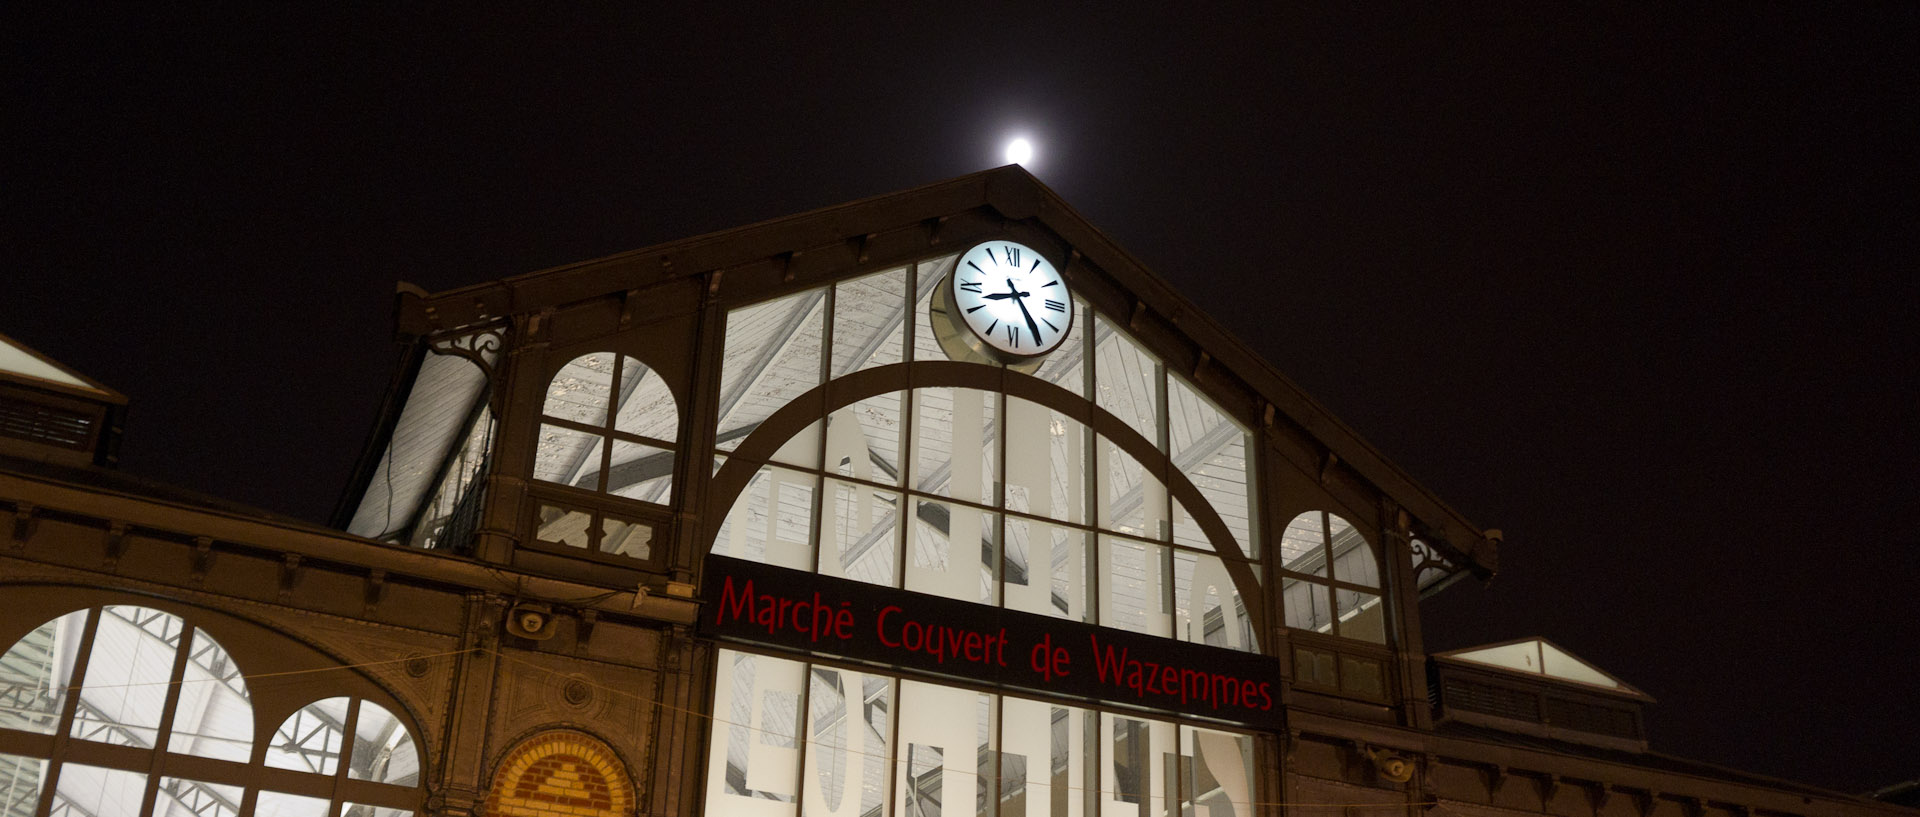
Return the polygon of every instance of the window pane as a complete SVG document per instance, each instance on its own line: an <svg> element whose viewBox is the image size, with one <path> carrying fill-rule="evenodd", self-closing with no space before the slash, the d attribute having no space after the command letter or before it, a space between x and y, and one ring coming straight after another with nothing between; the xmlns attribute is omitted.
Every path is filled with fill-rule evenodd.
<svg viewBox="0 0 1920 817"><path fill-rule="evenodd" d="M1006 520L1005 606L1010 609L1091 623L1092 607L1088 601L1090 561L1087 534L1081 530L1009 516Z"/></svg>
<svg viewBox="0 0 1920 817"><path fill-rule="evenodd" d="M334 697L309 704L281 723L266 751L265 764L270 767L329 775L335 773L342 748L342 736L350 698Z"/></svg>
<svg viewBox="0 0 1920 817"><path fill-rule="evenodd" d="M1149 441L1160 444L1158 424L1161 373L1158 361L1108 320L1096 318L1095 350L1096 358L1095 396L1097 405L1113 414Z"/></svg>
<svg viewBox="0 0 1920 817"><path fill-rule="evenodd" d="M535 538L542 543L577 548L585 550L592 548L589 531L592 521L592 515L586 511L564 508L543 503L539 507Z"/></svg>
<svg viewBox="0 0 1920 817"><path fill-rule="evenodd" d="M1175 550L1174 555L1175 633L1180 640L1218 647L1247 651L1256 651L1251 618L1240 594L1226 571L1224 562L1216 557Z"/></svg>
<svg viewBox="0 0 1920 817"><path fill-rule="evenodd" d="M1190 759L1188 776L1185 782L1181 814L1199 814L1208 817L1252 817L1254 811L1252 803L1253 755L1251 739L1247 736L1199 729L1181 728L1182 755Z"/></svg>
<svg viewBox="0 0 1920 817"><path fill-rule="evenodd" d="M1329 524L1334 565L1334 578L1340 581L1372 587L1380 587L1378 561L1371 547L1358 530L1337 515L1329 515Z"/></svg>
<svg viewBox="0 0 1920 817"><path fill-rule="evenodd" d="M1384 609L1379 595L1338 588L1334 591L1338 602L1341 622L1338 635L1378 643L1385 643Z"/></svg>
<svg viewBox="0 0 1920 817"><path fill-rule="evenodd" d="M836 378L852 372L898 362L903 360L908 303L905 290L907 269L903 267L835 284L834 331L831 374Z"/></svg>
<svg viewBox="0 0 1920 817"><path fill-rule="evenodd" d="M1097 741L1100 731L1095 714L1086 710L1008 697L1002 699L1001 762L1001 817L1079 817L1098 813L1093 782L1099 780Z"/></svg>
<svg viewBox="0 0 1920 817"><path fill-rule="evenodd" d="M929 321L930 310L933 293L952 271L958 258L957 254L918 264L916 271L916 300L914 310L914 327L913 352L915 361L936 361L949 359L940 347Z"/></svg>
<svg viewBox="0 0 1920 817"><path fill-rule="evenodd" d="M4 806L9 814L32 814L39 800L45 779L47 760L10 754L0 754L0 806Z"/></svg>
<svg viewBox="0 0 1920 817"><path fill-rule="evenodd" d="M1047 356L1033 376L1058 386L1082 397L1086 396L1086 386L1084 373L1086 328L1093 319L1091 310L1081 301L1076 298L1074 302L1075 315L1067 336L1056 350Z"/></svg>
<svg viewBox="0 0 1920 817"><path fill-rule="evenodd" d="M713 552L738 558L811 572L814 565L812 522L818 477L772 466L763 466L740 494L717 535Z"/></svg>
<svg viewBox="0 0 1920 817"><path fill-rule="evenodd" d="M0 727L50 735L56 730L67 686L83 635L88 610L78 610L49 621L22 637L0 659Z"/></svg>
<svg viewBox="0 0 1920 817"><path fill-rule="evenodd" d="M800 766L796 714L804 683L804 664L721 649L716 671L713 731L709 741L706 808L708 813L765 817L796 814Z"/></svg>
<svg viewBox="0 0 1920 817"><path fill-rule="evenodd" d="M242 674L225 650L204 632L195 630L183 677L168 745L170 751L244 763L249 760L254 726L250 696Z"/></svg>
<svg viewBox="0 0 1920 817"><path fill-rule="evenodd" d="M1161 480L1147 471L1144 466L1109 440L1100 437L1098 441L1099 466L1096 470L1097 518L1101 527L1130 535L1166 541L1170 534L1168 522L1168 494Z"/></svg>
<svg viewBox="0 0 1920 817"><path fill-rule="evenodd" d="M903 392L890 392L860 400L833 412L828 421L825 464L825 470L844 476L893 485L899 485L904 475L900 458L904 450L905 425L901 412Z"/></svg>
<svg viewBox="0 0 1920 817"><path fill-rule="evenodd" d="M893 683L889 678L849 671L815 667L811 671L808 700L809 718L803 815L831 817L857 817L880 814L887 798Z"/></svg>
<svg viewBox="0 0 1920 817"><path fill-rule="evenodd" d="M378 807L351 803L343 803L342 817L413 817L414 812L408 810Z"/></svg>
<svg viewBox="0 0 1920 817"><path fill-rule="evenodd" d="M612 518L603 518L601 522L602 532L599 548L604 553L639 559L648 559L651 555L651 543L654 531L651 525Z"/></svg>
<svg viewBox="0 0 1920 817"><path fill-rule="evenodd" d="M154 746L175 659L186 627L180 617L147 608L128 606L104 606L91 648L79 706L75 711L71 736L80 739L144 748Z"/></svg>
<svg viewBox="0 0 1920 817"><path fill-rule="evenodd" d="M601 487L600 478L602 438L585 432L553 425L542 424L540 432L533 473L535 479L598 491Z"/></svg>
<svg viewBox="0 0 1920 817"><path fill-rule="evenodd" d="M728 315L722 368L717 445L723 450L732 450L769 415L820 383L820 358L824 333L825 289L813 289L768 302L733 310Z"/></svg>
<svg viewBox="0 0 1920 817"><path fill-rule="evenodd" d="M1077 523L1085 519L1088 432L1082 424L1046 407L1018 398L1010 397L1006 399L1008 436L1007 447L1006 507L1011 510Z"/></svg>
<svg viewBox="0 0 1920 817"><path fill-rule="evenodd" d="M1248 549L1254 542L1252 535L1253 483L1247 431L1179 377L1169 375L1168 380L1168 400L1170 453L1176 469L1187 476L1220 516L1245 554L1251 558L1258 555Z"/></svg>
<svg viewBox="0 0 1920 817"><path fill-rule="evenodd" d="M356 718L355 735L348 771L351 779L406 786L413 786L418 781L419 757L412 736L398 718L379 704L363 700Z"/></svg>
<svg viewBox="0 0 1920 817"><path fill-rule="evenodd" d="M1100 624L1147 635L1170 637L1172 633L1168 605L1170 598L1168 548L1134 540L1102 535L1099 539L1104 572Z"/></svg>
<svg viewBox="0 0 1920 817"><path fill-rule="evenodd" d="M617 358L615 354L602 352L580 356L561 368L549 384L542 414L552 417L598 427L606 425L609 400L612 393L614 369Z"/></svg>
<svg viewBox="0 0 1920 817"><path fill-rule="evenodd" d="M928 388L914 390L915 414L913 487L918 491L984 504L996 502L994 484L998 478L996 465L998 444L995 420L997 397L996 393L969 389Z"/></svg>
<svg viewBox="0 0 1920 817"><path fill-rule="evenodd" d="M53 813L62 813L63 806L97 817L133 817L141 813L147 779L145 774L70 763L61 765L52 809Z"/></svg>
<svg viewBox="0 0 1920 817"><path fill-rule="evenodd" d="M619 380L620 397L614 425L616 431L643 436L666 443L677 443L679 424L677 405L663 378L633 357L623 357Z"/></svg>
<svg viewBox="0 0 1920 817"><path fill-rule="evenodd" d="M614 440L605 490L615 495L657 504L668 504L672 498L673 476L676 455L671 450L624 440Z"/></svg>
<svg viewBox="0 0 1920 817"><path fill-rule="evenodd" d="M256 817L326 817L331 803L328 799L307 797L276 792L262 791L257 797Z"/></svg>
<svg viewBox="0 0 1920 817"><path fill-rule="evenodd" d="M1282 578L1285 627L1296 629L1302 629L1325 633L1331 632L1332 622L1327 587L1307 581L1290 578Z"/></svg>
<svg viewBox="0 0 1920 817"><path fill-rule="evenodd" d="M1327 576L1326 556L1322 511L1308 511L1297 516L1283 532L1280 545L1281 567L1289 571L1323 577Z"/></svg>
<svg viewBox="0 0 1920 817"><path fill-rule="evenodd" d="M1101 731L1107 759L1102 765L1101 798L1104 812L1157 815L1165 815L1168 794L1177 786L1177 766L1172 750L1175 744L1175 727L1169 723L1103 713L1101 717Z"/></svg>
<svg viewBox="0 0 1920 817"><path fill-rule="evenodd" d="M896 781L897 814L930 817L959 817L989 813L997 770L992 695L904 680L900 685L899 775Z"/></svg>
<svg viewBox="0 0 1920 817"><path fill-rule="evenodd" d="M163 776L159 783L155 809L155 817L235 817L239 814L244 790L239 786L210 783Z"/></svg>
<svg viewBox="0 0 1920 817"><path fill-rule="evenodd" d="M826 499L829 506L823 521L819 573L887 586L898 586L897 565L903 527L901 498L898 493L859 484L828 480Z"/></svg>
<svg viewBox="0 0 1920 817"><path fill-rule="evenodd" d="M929 500L914 500L915 516L906 567L905 589L967 601L994 604L998 599L996 576L999 555L996 514L972 508Z"/></svg>

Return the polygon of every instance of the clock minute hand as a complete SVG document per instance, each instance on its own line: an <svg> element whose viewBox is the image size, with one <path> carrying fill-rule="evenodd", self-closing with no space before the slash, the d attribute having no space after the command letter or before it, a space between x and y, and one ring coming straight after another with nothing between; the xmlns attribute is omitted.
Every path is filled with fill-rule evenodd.
<svg viewBox="0 0 1920 817"><path fill-rule="evenodd" d="M1041 337L1041 333L1037 323L1024 304L1024 298L1016 298L1016 303L1019 307L1033 336L1035 344L1039 343ZM1023 296L1028 293L1019 293Z"/></svg>

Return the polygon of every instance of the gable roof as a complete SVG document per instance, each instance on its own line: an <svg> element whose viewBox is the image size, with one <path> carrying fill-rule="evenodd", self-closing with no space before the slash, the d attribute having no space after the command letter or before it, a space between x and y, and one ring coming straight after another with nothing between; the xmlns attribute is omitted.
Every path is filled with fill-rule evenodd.
<svg viewBox="0 0 1920 817"><path fill-rule="evenodd" d="M964 227L1025 223L1049 230L1073 250L1068 272L1082 260L1134 296L1132 323L1150 322L1191 342L1196 351L1191 362L1193 371L1210 364L1232 373L1265 401L1269 415L1283 417L1325 446L1332 457L1402 505L1423 525L1420 534L1454 553L1467 569L1485 578L1497 570L1497 545L1486 533L1424 488L1260 356L1086 220L1054 192L1015 164L916 188L633 251L429 295L404 284L399 295L398 327L402 333L418 337L688 277L764 265L775 258L789 274L923 255L931 245L965 239ZM380 422L389 430L397 418L390 415Z"/></svg>
<svg viewBox="0 0 1920 817"><path fill-rule="evenodd" d="M123 395L13 339L0 333L0 376L26 384L44 388L49 387L68 393L78 393L87 397L118 405L127 402Z"/></svg>
<svg viewBox="0 0 1920 817"><path fill-rule="evenodd" d="M1652 701L1649 696L1600 668L1542 637L1532 637L1435 654L1433 658L1476 665L1601 688Z"/></svg>

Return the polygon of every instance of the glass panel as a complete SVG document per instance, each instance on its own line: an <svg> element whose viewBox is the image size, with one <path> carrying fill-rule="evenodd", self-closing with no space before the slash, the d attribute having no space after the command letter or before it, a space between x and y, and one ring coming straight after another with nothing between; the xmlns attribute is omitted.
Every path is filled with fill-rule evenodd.
<svg viewBox="0 0 1920 817"><path fill-rule="evenodd" d="M714 720L709 745L706 806L708 813L765 817L796 814L800 764L796 716L805 678L801 663L720 649L715 682Z"/></svg>
<svg viewBox="0 0 1920 817"><path fill-rule="evenodd" d="M1002 699L1001 762L1000 774L1002 795L1000 817L1077 817L1098 813L1093 782L1099 780L1097 740L1100 731L1095 712L1009 697Z"/></svg>
<svg viewBox="0 0 1920 817"><path fill-rule="evenodd" d="M561 368L549 385L542 413L547 416L597 427L606 425L609 402L612 391L616 354L601 352L580 356Z"/></svg>
<svg viewBox="0 0 1920 817"><path fill-rule="evenodd" d="M997 541L997 515L987 511L930 500L914 500L915 516L906 569L905 588L912 591L987 604L997 604L996 566L999 560Z"/></svg>
<svg viewBox="0 0 1920 817"><path fill-rule="evenodd" d="M266 766L327 775L335 774L342 747L342 736L350 698L334 697L309 704L284 721L278 728L266 751Z"/></svg>
<svg viewBox="0 0 1920 817"><path fill-rule="evenodd" d="M52 813L61 814L77 812L98 817L132 817L141 813L147 780L146 774L71 763L60 766Z"/></svg>
<svg viewBox="0 0 1920 817"><path fill-rule="evenodd" d="M1282 578L1284 614L1287 628L1310 630L1325 633L1331 632L1332 620L1327 586L1292 578Z"/></svg>
<svg viewBox="0 0 1920 817"><path fill-rule="evenodd" d="M569 509L543 503L539 506L536 530L536 539L545 544L587 549L591 549L590 530L592 515L586 511Z"/></svg>
<svg viewBox="0 0 1920 817"><path fill-rule="evenodd" d="M1159 478L1148 473L1144 466L1107 439L1098 438L1098 449L1100 462L1096 472L1097 519L1101 527L1127 534L1161 540L1169 539L1168 508L1168 495L1164 485Z"/></svg>
<svg viewBox="0 0 1920 817"><path fill-rule="evenodd" d="M1180 640L1251 652L1257 651L1253 635L1252 621L1241 596L1228 574L1223 561L1217 557L1176 550L1174 556L1175 635Z"/></svg>
<svg viewBox="0 0 1920 817"><path fill-rule="evenodd" d="M343 803L342 817L413 817L414 812L408 810L387 808L350 803Z"/></svg>
<svg viewBox="0 0 1920 817"><path fill-rule="evenodd" d="M4 808L8 814L32 814L39 800L45 779L47 760L43 759L0 753L0 808Z"/></svg>
<svg viewBox="0 0 1920 817"><path fill-rule="evenodd" d="M1171 594L1169 583L1169 548L1102 534L1099 538L1103 571L1100 624L1147 635L1171 637L1171 620L1167 609Z"/></svg>
<svg viewBox="0 0 1920 817"><path fill-rule="evenodd" d="M900 684L901 703L898 742L902 761L896 782L898 814L931 817L960 817L964 815L990 814L998 765L995 748L993 695L904 680Z"/></svg>
<svg viewBox="0 0 1920 817"><path fill-rule="evenodd" d="M614 495L659 504L671 502L675 461L674 451L667 449L616 439L613 444L607 478L606 490Z"/></svg>
<svg viewBox="0 0 1920 817"><path fill-rule="evenodd" d="M1339 516L1329 514L1331 545L1334 561L1334 578L1340 581L1372 587L1380 587L1378 562L1371 547L1359 531Z"/></svg>
<svg viewBox="0 0 1920 817"><path fill-rule="evenodd" d="M1169 443L1174 467L1192 481L1226 525L1246 556L1253 559L1257 554L1247 549L1253 542L1252 498L1254 485L1251 459L1247 455L1249 435L1247 431L1179 377L1169 375L1168 383Z"/></svg>
<svg viewBox="0 0 1920 817"><path fill-rule="evenodd" d="M886 586L898 586L897 564L900 541L902 505L899 493L829 479L826 498L829 508L823 520L820 573Z"/></svg>
<svg viewBox="0 0 1920 817"><path fill-rule="evenodd" d="M816 420L800 432L788 438L775 452L771 458L773 462L809 469L821 468L821 446L822 422Z"/></svg>
<svg viewBox="0 0 1920 817"><path fill-rule="evenodd" d="M887 678L849 671L815 667L811 671L808 700L809 718L803 814L813 817L857 817L880 814L887 798L893 683Z"/></svg>
<svg viewBox="0 0 1920 817"><path fill-rule="evenodd" d="M553 425L542 424L540 432L533 473L535 479L578 487L588 490L600 490L601 446L602 438L585 432Z"/></svg>
<svg viewBox="0 0 1920 817"><path fill-rule="evenodd" d="M1338 634L1344 637L1385 644L1384 608L1378 595L1336 587L1335 594L1338 604L1341 623Z"/></svg>
<svg viewBox="0 0 1920 817"><path fill-rule="evenodd" d="M14 729L42 734L53 734L57 727L67 687L82 639L88 610L77 610L49 621L22 637L0 659L0 728Z"/></svg>
<svg viewBox="0 0 1920 817"><path fill-rule="evenodd" d="M650 546L654 532L652 525L613 518L603 518L601 522L602 532L600 547L601 552L638 559L649 559L651 554Z"/></svg>
<svg viewBox="0 0 1920 817"><path fill-rule="evenodd" d="M1103 813L1157 815L1166 815L1167 796L1177 785L1177 765L1172 750L1175 745L1175 728L1173 724L1103 713L1101 717L1102 742L1106 750L1107 762L1102 764L1101 797Z"/></svg>
<svg viewBox="0 0 1920 817"><path fill-rule="evenodd" d="M1085 519L1088 432L1082 424L1046 407L1019 398L1009 397L1006 402L1008 435L1007 448L1006 507L1011 510L1077 523Z"/></svg>
<svg viewBox="0 0 1920 817"><path fill-rule="evenodd" d="M816 476L764 465L739 495L717 535L712 552L772 565L808 571L815 566L812 534L814 501L818 480Z"/></svg>
<svg viewBox="0 0 1920 817"><path fill-rule="evenodd" d="M354 744L349 757L348 778L411 787L418 781L419 757L411 734L396 716L377 703L362 700L356 719Z"/></svg>
<svg viewBox="0 0 1920 817"><path fill-rule="evenodd" d="M679 424L677 404L663 378L633 357L623 357L619 381L620 397L614 425L616 431L642 436L665 443L677 443Z"/></svg>
<svg viewBox="0 0 1920 817"><path fill-rule="evenodd" d="M904 393L891 392L863 399L834 411L828 420L825 465L827 471L868 481L899 485L904 474L900 458L904 450L905 425L902 421L901 407Z"/></svg>
<svg viewBox="0 0 1920 817"><path fill-rule="evenodd" d="M949 359L940 347L929 321L930 310L933 293L952 271L958 258L957 254L919 264L916 270L916 284L917 292L914 310L914 324L913 353L915 361L936 361Z"/></svg>
<svg viewBox="0 0 1920 817"><path fill-rule="evenodd" d="M969 389L927 388L914 391L915 415L913 488L923 492L984 504L997 502L994 486L997 479L996 456L999 444L995 421L997 393Z"/></svg>
<svg viewBox="0 0 1920 817"><path fill-rule="evenodd" d="M1076 298L1074 302L1075 315L1067 337L1055 351L1046 357L1033 376L1063 388L1084 398L1087 390L1084 373L1086 327L1093 321L1092 313L1085 303Z"/></svg>
<svg viewBox="0 0 1920 817"><path fill-rule="evenodd" d="M262 790L257 797L256 817L326 817L331 804L330 800Z"/></svg>
<svg viewBox="0 0 1920 817"><path fill-rule="evenodd" d="M1327 576L1326 555L1323 522L1323 513L1319 511L1308 511L1297 516L1288 526L1283 533L1280 544L1282 568L1289 571L1323 577Z"/></svg>
<svg viewBox="0 0 1920 817"><path fill-rule="evenodd" d="M1097 405L1113 414L1149 441L1162 445L1158 426L1160 386L1162 375L1158 362L1121 330L1104 318L1096 318L1095 350L1096 358L1095 396Z"/></svg>
<svg viewBox="0 0 1920 817"><path fill-rule="evenodd" d="M729 312L723 354L717 445L724 450L732 450L768 416L820 383L820 359L824 330L825 289L813 289Z"/></svg>
<svg viewBox="0 0 1920 817"><path fill-rule="evenodd" d="M1211 541L1179 500L1175 499L1171 501L1172 511L1172 542L1182 546L1210 552L1217 552Z"/></svg>
<svg viewBox="0 0 1920 817"><path fill-rule="evenodd" d="M1294 653L1294 667L1296 683L1310 686L1335 687L1337 683L1334 655L1295 647Z"/></svg>
<svg viewBox="0 0 1920 817"><path fill-rule="evenodd" d="M1088 603L1090 562L1088 558L1087 534L1081 530L1009 516L1006 521L1005 607L1021 611L1091 623L1093 607Z"/></svg>
<svg viewBox="0 0 1920 817"><path fill-rule="evenodd" d="M837 378L849 373L901 361L904 356L905 330L908 304L905 292L907 270L903 267L836 284L833 328L832 375Z"/></svg>
<svg viewBox="0 0 1920 817"><path fill-rule="evenodd" d="M159 784L155 807L155 817L235 817L239 814L244 790L239 786L203 782L163 776Z"/></svg>
<svg viewBox="0 0 1920 817"><path fill-rule="evenodd" d="M1250 737L1199 729L1181 728L1182 755L1190 760L1184 790L1181 814L1205 817L1251 817L1254 813L1252 791L1253 771L1253 751Z"/></svg>
<svg viewBox="0 0 1920 817"><path fill-rule="evenodd" d="M155 746L173 666L186 625L179 617L148 608L129 606L104 606L92 645L80 699L69 735L78 739L145 748Z"/></svg>
<svg viewBox="0 0 1920 817"><path fill-rule="evenodd" d="M1377 698L1384 697L1383 668L1379 662L1367 659L1342 655L1341 660L1341 685L1343 690L1360 695Z"/></svg>
<svg viewBox="0 0 1920 817"><path fill-rule="evenodd" d="M195 630L171 728L168 751L245 763L249 760L254 726L250 696L242 674L225 650L204 632Z"/></svg>

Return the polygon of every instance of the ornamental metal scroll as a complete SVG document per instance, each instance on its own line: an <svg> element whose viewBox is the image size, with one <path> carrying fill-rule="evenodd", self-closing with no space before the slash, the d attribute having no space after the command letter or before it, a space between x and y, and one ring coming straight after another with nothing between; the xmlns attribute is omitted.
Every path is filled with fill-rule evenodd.
<svg viewBox="0 0 1920 817"><path fill-rule="evenodd" d="M497 369L495 363L503 350L507 328L506 324L499 323L481 327L458 330L428 338L428 349L436 354L459 357L470 361L481 370L489 403L497 417L501 407L495 403L501 399L502 392L496 381Z"/></svg>

